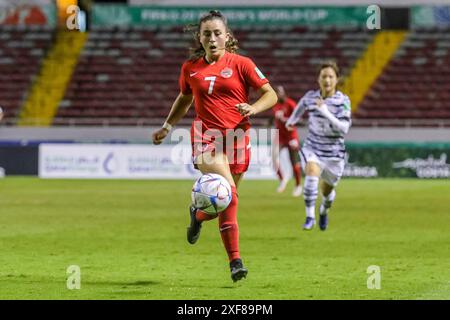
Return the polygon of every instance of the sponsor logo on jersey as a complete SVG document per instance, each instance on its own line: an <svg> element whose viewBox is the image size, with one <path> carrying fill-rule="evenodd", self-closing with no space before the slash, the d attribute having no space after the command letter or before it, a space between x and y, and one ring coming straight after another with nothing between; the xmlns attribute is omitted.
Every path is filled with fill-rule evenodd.
<svg viewBox="0 0 450 320"><path fill-rule="evenodd" d="M231 77L233 73L232 69L231 69L227 67L228 68L224 68L220 73L220 75L224 78L229 78Z"/></svg>

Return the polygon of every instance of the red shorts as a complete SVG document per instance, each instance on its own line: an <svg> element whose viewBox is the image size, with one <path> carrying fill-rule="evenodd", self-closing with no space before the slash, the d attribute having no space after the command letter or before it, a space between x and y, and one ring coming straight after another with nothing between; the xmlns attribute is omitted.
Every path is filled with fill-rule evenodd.
<svg viewBox="0 0 450 320"><path fill-rule="evenodd" d="M300 142L298 138L298 137L291 138L287 139L286 138L282 139L281 136L279 141L280 145L280 148L282 148L286 147L292 150L300 150Z"/></svg>
<svg viewBox="0 0 450 320"><path fill-rule="evenodd" d="M279 147L282 148L286 147L293 150L299 150L300 148L300 143L297 131L296 129L292 131L283 130L279 129L278 132L278 137Z"/></svg>
<svg viewBox="0 0 450 320"><path fill-rule="evenodd" d="M250 163L251 153L250 135L248 130L244 131L242 128L242 134L238 134L236 137L232 135L232 131L230 131L220 137L203 134L200 138L200 135L194 135L194 128L191 128L191 138L192 156L194 167L198 170L197 160L200 155L204 153L210 152L214 153L221 152L227 155L228 160L231 173L234 175L243 173L247 171Z"/></svg>

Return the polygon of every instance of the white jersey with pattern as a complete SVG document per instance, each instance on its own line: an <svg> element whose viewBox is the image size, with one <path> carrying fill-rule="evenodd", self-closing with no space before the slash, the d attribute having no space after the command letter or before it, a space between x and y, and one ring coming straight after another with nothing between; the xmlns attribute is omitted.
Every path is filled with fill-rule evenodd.
<svg viewBox="0 0 450 320"><path fill-rule="evenodd" d="M289 123L294 123L298 122L305 111L308 111L308 134L303 146L313 151L317 156L326 160L338 160L345 159L346 151L344 141L344 134L334 129L330 121L321 114L316 108L316 99L320 98L320 90L311 90L306 93L299 101L288 122ZM347 121L351 126L351 110L350 99L340 91L336 91L336 93L331 97L324 99L324 102L331 113L340 121Z"/></svg>

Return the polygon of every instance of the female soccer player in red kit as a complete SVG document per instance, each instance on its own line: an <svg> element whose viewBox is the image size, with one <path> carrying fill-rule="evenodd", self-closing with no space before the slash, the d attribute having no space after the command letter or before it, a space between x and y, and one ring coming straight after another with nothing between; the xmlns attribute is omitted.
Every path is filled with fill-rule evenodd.
<svg viewBox="0 0 450 320"><path fill-rule="evenodd" d="M275 127L278 131L277 140L273 142L276 147L281 152L282 149L287 148L289 152L289 155L292 167L293 175L295 179L295 187L292 194L294 197L298 197L302 194L301 179L301 167L299 154L300 144L297 129L289 130L285 127L286 120L290 117L296 106L296 102L287 96L283 86L277 86L276 89L278 97L278 102L272 109L275 120ZM275 158L279 158L279 155L274 155L274 163L276 163L275 169L280 182L277 192L283 192L289 180L287 177L282 174L279 161Z"/></svg>
<svg viewBox="0 0 450 320"><path fill-rule="evenodd" d="M228 180L232 189L232 200L227 209L218 215L220 234L230 262L231 277L234 282L246 277L248 271L243 265L239 251L239 234L237 220L238 197L236 189L250 162L249 117L272 107L277 101L276 94L265 77L250 59L236 54L237 42L227 25L226 19L219 11L211 11L200 19L195 35L197 46L193 51L189 60L182 65L179 81L180 91L162 128L152 133L153 144L160 144L172 128L186 113L194 100L195 104L196 117L191 129L191 140L194 164L203 174L208 173L220 174ZM190 206L191 223L187 231L188 242L194 244L199 237L202 222L216 218ZM249 104L248 96L250 87L258 90L259 98L255 103ZM227 138L230 130L244 132L235 145L235 137ZM223 140L217 137L217 132L223 135ZM214 137L208 132L215 131ZM228 148L231 142L233 148ZM227 148L221 148L225 143Z"/></svg>

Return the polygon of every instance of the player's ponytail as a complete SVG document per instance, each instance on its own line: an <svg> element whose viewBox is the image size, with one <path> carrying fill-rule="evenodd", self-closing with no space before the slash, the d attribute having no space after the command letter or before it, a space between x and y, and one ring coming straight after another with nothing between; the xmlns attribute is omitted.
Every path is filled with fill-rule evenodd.
<svg viewBox="0 0 450 320"><path fill-rule="evenodd" d="M205 51L203 47L200 42L200 30L202 23L215 19L220 19L224 24L229 35L229 39L225 45L225 50L231 53L237 52L238 48L238 41L233 35L231 30L228 26L227 20L225 16L217 10L212 10L207 14L203 15L200 19L198 24L190 24L185 27L185 32L191 32L194 38L195 46L190 48L190 53L189 60L197 60L205 55Z"/></svg>

